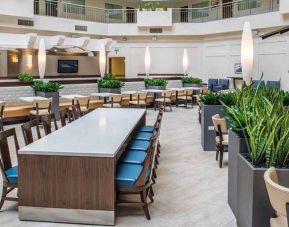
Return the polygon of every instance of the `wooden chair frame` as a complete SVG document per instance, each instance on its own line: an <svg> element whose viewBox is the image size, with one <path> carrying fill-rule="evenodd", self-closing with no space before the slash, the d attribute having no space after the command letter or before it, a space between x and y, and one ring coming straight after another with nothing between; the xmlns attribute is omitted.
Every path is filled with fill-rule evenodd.
<svg viewBox="0 0 289 227"><path fill-rule="evenodd" d="M147 96L148 96L147 92L139 92L137 93L136 94L137 98L136 102L137 100L137 104L135 104L129 103L129 107L134 106L141 107L145 106L143 107L147 108ZM140 105L140 101L144 101L145 103L145 105L141 104ZM142 100L141 95L145 95L145 98L143 99Z"/></svg>
<svg viewBox="0 0 289 227"><path fill-rule="evenodd" d="M72 105L71 108L72 112L73 120L77 120L78 119L82 116L80 106L77 102L76 104Z"/></svg>
<svg viewBox="0 0 289 227"><path fill-rule="evenodd" d="M39 104L36 100L34 104L36 105L32 108L35 108L36 112L36 116L35 116L37 120L39 120L41 116L39 114L39 110L46 109L47 109L49 114L51 113L52 100L50 100L48 108L41 108L40 109ZM30 119L33 120L33 115L30 115Z"/></svg>
<svg viewBox="0 0 289 227"><path fill-rule="evenodd" d="M61 124L62 128L63 127L67 125L66 120L66 115L68 119L68 123L71 123L72 122L72 118L71 113L68 108L66 108L59 111L59 112Z"/></svg>
<svg viewBox="0 0 289 227"><path fill-rule="evenodd" d="M164 100L162 101L156 101L155 99L154 104L154 109L156 112L156 109L159 105L160 103L163 107L165 112L166 110L166 109L167 103L169 107L170 107L170 111L172 111L172 98L173 92L171 91L165 91L162 93L162 97L160 97ZM166 99L170 99L170 102L168 103L166 101ZM169 93L171 94L167 96L168 93Z"/></svg>
<svg viewBox="0 0 289 227"><path fill-rule="evenodd" d="M34 127L36 128L37 138L40 139L41 137L39 125L39 123L37 119L34 119L22 125L21 126L22 131L24 139L26 145L28 145L34 142L32 130L33 126Z"/></svg>
<svg viewBox="0 0 289 227"><path fill-rule="evenodd" d="M181 100L181 102L184 102L184 104L187 109L188 105L188 104L190 101L193 109L194 104L193 99L194 98L193 94L193 90L189 91L190 90L185 90L185 95L186 99L185 100L183 99L179 99L177 95L176 100L176 107L178 107ZM189 100L189 97L191 97L191 100ZM188 93L192 92L191 93L191 94Z"/></svg>
<svg viewBox="0 0 289 227"><path fill-rule="evenodd" d="M52 133L52 126L51 128L52 120L53 120L55 128L55 130L58 130L58 128L56 120L54 113L50 113L52 114L46 115L41 117L41 120L43 124L44 130L46 136Z"/></svg>
<svg viewBox="0 0 289 227"><path fill-rule="evenodd" d="M114 107L115 102L116 104L120 104L121 107L122 103L123 97L121 94L114 94L116 95L111 95L109 98L109 103L111 104L111 108L115 108ZM119 96L120 97L120 101L115 101L114 97L115 98L116 97Z"/></svg>
<svg viewBox="0 0 289 227"><path fill-rule="evenodd" d="M0 133L0 151L1 155L0 162L0 167L3 178L3 186L2 195L0 203L0 211L4 203L4 201L18 201L18 198L12 197L7 197L7 193L8 194L15 189L18 188L18 183L10 183L8 179L5 171L13 166L12 165L10 154L10 151L8 143L8 139L9 137L13 137L17 156L18 156L19 145L17 137L15 128L14 128L7 130Z"/></svg>
<svg viewBox="0 0 289 227"><path fill-rule="evenodd" d="M216 136L220 137L219 138L219 143L216 142L216 159L218 162L218 158L219 160L219 168L222 168L223 162L223 156L224 152L228 152L228 145L223 145L222 140L223 142L223 134L221 128L220 124L219 126L218 124L218 131L216 131ZM220 159L219 159L219 155L220 155Z"/></svg>

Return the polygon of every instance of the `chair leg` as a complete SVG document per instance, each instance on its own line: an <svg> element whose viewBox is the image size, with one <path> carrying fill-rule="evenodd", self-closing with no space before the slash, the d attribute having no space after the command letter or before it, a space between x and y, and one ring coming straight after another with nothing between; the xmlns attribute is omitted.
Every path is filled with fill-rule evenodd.
<svg viewBox="0 0 289 227"><path fill-rule="evenodd" d="M4 198L6 197L7 193L7 187L4 187L3 185L2 195L0 205L0 212L1 210L5 200Z"/></svg>
<svg viewBox="0 0 289 227"><path fill-rule="evenodd" d="M219 148L217 146L216 151L216 161L218 161L219 153Z"/></svg>
<svg viewBox="0 0 289 227"><path fill-rule="evenodd" d="M223 153L224 153L223 149L220 149L220 154L219 167L222 168L223 160Z"/></svg>
<svg viewBox="0 0 289 227"><path fill-rule="evenodd" d="M150 191L153 197L155 195L153 189L152 185L150 188Z"/></svg>
<svg viewBox="0 0 289 227"><path fill-rule="evenodd" d="M185 106L186 110L188 106L188 101L186 99L185 101Z"/></svg>
<svg viewBox="0 0 289 227"><path fill-rule="evenodd" d="M155 100L154 105L154 111L156 111L157 102Z"/></svg>
<svg viewBox="0 0 289 227"><path fill-rule="evenodd" d="M157 178L157 176L155 168L153 168L153 172L151 173L153 173L153 177L156 178Z"/></svg>
<svg viewBox="0 0 289 227"><path fill-rule="evenodd" d="M159 161L156 155L155 160L156 164L159 165Z"/></svg>
<svg viewBox="0 0 289 227"><path fill-rule="evenodd" d="M152 204L154 201L153 196L151 192L151 187L147 189L147 194Z"/></svg>
<svg viewBox="0 0 289 227"><path fill-rule="evenodd" d="M170 111L172 111L172 103L170 103Z"/></svg>
<svg viewBox="0 0 289 227"><path fill-rule="evenodd" d="M149 219L150 221L150 216L148 208L146 191L145 189L140 193L142 204L143 202L143 208L145 215L148 221Z"/></svg>

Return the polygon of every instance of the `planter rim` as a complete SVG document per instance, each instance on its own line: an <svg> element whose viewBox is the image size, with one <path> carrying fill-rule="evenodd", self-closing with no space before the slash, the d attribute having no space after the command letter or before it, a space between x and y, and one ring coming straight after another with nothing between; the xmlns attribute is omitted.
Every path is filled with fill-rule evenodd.
<svg viewBox="0 0 289 227"><path fill-rule="evenodd" d="M216 106L220 107L221 106L225 106L223 105L210 105L202 103L203 106Z"/></svg>

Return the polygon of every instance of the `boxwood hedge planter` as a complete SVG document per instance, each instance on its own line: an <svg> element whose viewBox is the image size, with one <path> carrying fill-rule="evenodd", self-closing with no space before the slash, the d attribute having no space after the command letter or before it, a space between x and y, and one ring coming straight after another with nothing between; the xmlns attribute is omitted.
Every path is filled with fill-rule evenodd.
<svg viewBox="0 0 289 227"><path fill-rule="evenodd" d="M147 86L147 89L162 90L166 90L166 87L164 86Z"/></svg>
<svg viewBox="0 0 289 227"><path fill-rule="evenodd" d="M214 151L216 150L216 146L215 139L216 135L212 120L212 116L219 113L222 118L224 115L224 106L222 105L208 105L202 104L201 109L202 109L201 116L201 143L204 151Z"/></svg>
<svg viewBox="0 0 289 227"><path fill-rule="evenodd" d="M237 223L238 227L270 227L270 218L274 215L274 211L271 206L267 192L264 179L264 174L267 168L257 168L253 167L251 163L247 161L243 154L238 154L238 160L237 195L238 193L237 202ZM289 187L289 169L277 169L278 178L280 184L286 187Z"/></svg>
<svg viewBox="0 0 289 227"><path fill-rule="evenodd" d="M59 112L59 92L45 92L37 91L35 92L36 96L39 96L47 98L52 98L51 112L55 114L56 119L58 120L60 119Z"/></svg>
<svg viewBox="0 0 289 227"><path fill-rule="evenodd" d="M121 88L103 88L99 87L98 89L99 93L110 93L121 94Z"/></svg>
<svg viewBox="0 0 289 227"><path fill-rule="evenodd" d="M237 133L231 130L229 130L229 135L228 156L228 202L231 209L236 218L237 216L237 186L238 180L237 182L238 172L238 154L241 153L248 153L248 151L246 143L245 138L240 137Z"/></svg>
<svg viewBox="0 0 289 227"><path fill-rule="evenodd" d="M203 85L199 84L195 84L187 83L183 83L183 87L200 87Z"/></svg>

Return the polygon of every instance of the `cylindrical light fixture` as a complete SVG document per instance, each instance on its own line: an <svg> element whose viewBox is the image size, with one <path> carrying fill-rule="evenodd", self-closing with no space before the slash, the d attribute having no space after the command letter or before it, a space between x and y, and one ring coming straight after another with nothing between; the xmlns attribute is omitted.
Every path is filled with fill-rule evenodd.
<svg viewBox="0 0 289 227"><path fill-rule="evenodd" d="M241 49L241 59L243 78L244 81L248 86L251 82L253 69L254 57L253 37L251 27L249 22L245 22L244 25L242 38Z"/></svg>
<svg viewBox="0 0 289 227"><path fill-rule="evenodd" d="M46 52L44 39L40 39L39 43L38 58L38 68L40 79L43 80L45 75L46 63Z"/></svg>
<svg viewBox="0 0 289 227"><path fill-rule="evenodd" d="M146 75L148 78L149 74L149 73L151 65L151 61L150 50L149 46L147 46L145 52L145 67Z"/></svg>
<svg viewBox="0 0 289 227"><path fill-rule="evenodd" d="M99 64L101 77L104 77L105 72L106 68L106 51L105 46L103 43L100 48L99 57Z"/></svg>
<svg viewBox="0 0 289 227"><path fill-rule="evenodd" d="M183 54L183 71L184 75L187 75L188 66L189 66L188 52L187 48L185 48Z"/></svg>

